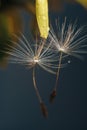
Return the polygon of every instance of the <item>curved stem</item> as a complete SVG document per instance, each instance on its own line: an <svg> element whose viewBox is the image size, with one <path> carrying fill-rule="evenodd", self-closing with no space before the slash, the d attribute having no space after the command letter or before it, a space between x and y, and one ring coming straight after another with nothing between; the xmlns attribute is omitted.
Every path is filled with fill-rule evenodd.
<svg viewBox="0 0 87 130"><path fill-rule="evenodd" d="M60 52L60 56L59 60L58 69L56 74L56 78L55 87L54 87L56 91L58 82L60 71L62 59L62 52Z"/></svg>
<svg viewBox="0 0 87 130"><path fill-rule="evenodd" d="M61 51L59 60L58 69L56 75L56 80L54 88L51 94L50 95L50 102L53 103L54 99L56 96L56 91L58 82L60 70L62 59L62 53Z"/></svg>
<svg viewBox="0 0 87 130"><path fill-rule="evenodd" d="M40 103L42 102L41 96L40 95L36 84L35 73L35 66L33 69L33 82L36 93Z"/></svg>
<svg viewBox="0 0 87 130"><path fill-rule="evenodd" d="M46 107L40 96L36 83L35 74L35 66L33 69L33 79L34 87L36 91L36 93L40 103L40 106L43 116L47 118L48 116L48 112Z"/></svg>

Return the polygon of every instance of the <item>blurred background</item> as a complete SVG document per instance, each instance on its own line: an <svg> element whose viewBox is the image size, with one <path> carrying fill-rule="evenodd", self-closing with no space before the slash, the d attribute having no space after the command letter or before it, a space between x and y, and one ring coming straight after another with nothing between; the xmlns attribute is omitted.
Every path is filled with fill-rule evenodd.
<svg viewBox="0 0 87 130"><path fill-rule="evenodd" d="M52 75L42 70L41 68L37 67L37 72L36 76L39 90L42 97L48 109L48 119L44 119L42 115L33 85L32 78L32 70L27 70L24 66L12 64L10 64L5 60L7 56L3 53L0 52L0 130L34 130L38 129L39 130L72 130L87 130L87 55L84 55L84 61L81 61L72 57L67 58L72 62L65 68L61 69L59 83L58 93L56 98L54 104L49 104L49 96L55 82L55 75ZM34 36L37 29L37 25L35 15L35 0L18 0L20 1L12 0L0 0L0 50L6 47L9 39L17 40L12 37L12 33L19 35L19 31L23 32L28 40L29 32L32 32ZM54 25L55 23L55 19L60 18L60 25L66 16L67 20L73 23L77 20L78 27L82 26L87 24L87 0L83 0L83 2L80 0L48 0L49 10L49 16L51 24ZM8 43L11 44L13 43Z"/></svg>

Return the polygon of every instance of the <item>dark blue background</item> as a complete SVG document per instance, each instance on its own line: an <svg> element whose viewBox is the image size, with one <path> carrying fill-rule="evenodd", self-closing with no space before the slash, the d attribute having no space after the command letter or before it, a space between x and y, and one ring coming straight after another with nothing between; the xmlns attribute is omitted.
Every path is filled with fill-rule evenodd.
<svg viewBox="0 0 87 130"><path fill-rule="evenodd" d="M43 99L47 106L49 114L48 119L46 119L42 116L39 105L34 88L33 89L32 76L32 70L29 70L24 67L20 65L9 64L7 68L4 70L0 69L0 130L87 130L87 56L85 55L84 61L81 61L77 59L68 57L71 59L71 64L69 64L67 68L61 69L61 71L59 81L59 85L58 94L54 103L55 104L50 104L49 101L49 96L53 86L54 86L55 80L55 76L48 73L39 68L37 68L37 81L39 88L40 93ZM66 15L68 19L74 21L78 18L78 25L82 25L87 24L87 11L82 7L78 5L65 4L65 7L63 11L59 13L54 14L50 12L50 16L52 23L56 20L53 20L58 17L63 20ZM27 26L29 20L28 15L24 13L23 17L26 18L26 24ZM28 32L27 28L29 27L26 26L25 29Z"/></svg>

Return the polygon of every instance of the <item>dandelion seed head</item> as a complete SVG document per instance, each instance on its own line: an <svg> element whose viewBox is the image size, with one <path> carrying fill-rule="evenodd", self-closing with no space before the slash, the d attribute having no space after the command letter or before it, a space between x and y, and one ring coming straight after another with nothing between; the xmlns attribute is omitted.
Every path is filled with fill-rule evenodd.
<svg viewBox="0 0 87 130"><path fill-rule="evenodd" d="M81 59L83 58L81 54L86 54L87 52L87 27L86 25L81 27L77 29L77 26L75 22L75 24L69 23L71 24L68 24L66 19L66 17L64 22L60 27L59 22L60 21L57 21L56 26L57 31L54 31L54 30L52 27L49 34L49 38L52 43L53 41L53 50L55 47L55 52L63 52L64 54L73 56L77 58Z"/></svg>
<svg viewBox="0 0 87 130"><path fill-rule="evenodd" d="M42 45L44 41L43 40L42 38L40 42L38 39L38 45L35 40L34 42L34 38L33 41L31 39L27 40L25 36L21 33L21 37L19 37L15 35L16 38L18 39L19 43L12 41L11 42L16 46L9 46L8 44L8 47L5 52L7 55L8 53L10 57L9 62L12 63L20 64L26 66L28 68L32 68L36 66L37 65L46 71L47 71L54 74L56 73L56 69L58 68L57 64L58 60L58 57L57 57L52 49L50 49L51 47L51 42L50 44L47 40L47 44L43 46ZM62 65L61 66L62 68Z"/></svg>

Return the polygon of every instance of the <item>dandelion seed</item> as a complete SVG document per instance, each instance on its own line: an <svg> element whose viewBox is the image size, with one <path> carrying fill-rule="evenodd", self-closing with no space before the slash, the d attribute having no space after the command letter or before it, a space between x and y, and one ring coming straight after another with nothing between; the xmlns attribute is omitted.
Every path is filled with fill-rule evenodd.
<svg viewBox="0 0 87 130"><path fill-rule="evenodd" d="M48 115L48 112L46 107L44 103L42 101L40 104L41 110L45 118L46 117L47 119Z"/></svg>
<svg viewBox="0 0 87 130"><path fill-rule="evenodd" d="M56 98L56 90L54 89L50 95L50 102L53 103L54 101L55 96Z"/></svg>
<svg viewBox="0 0 87 130"><path fill-rule="evenodd" d="M32 43L30 39L29 42L23 34L21 34L21 38L19 38L19 37L15 35L15 37L19 40L19 44L13 41L10 41L15 45L13 46L8 45L8 49L7 47L5 53L10 55L11 56L10 61L10 63L15 63L24 65L28 67L29 68L33 68L33 82L36 93L37 96L39 101L42 112L45 117L47 117L48 113L47 115L47 110L45 104L43 102L38 89L37 87L35 73L35 68L37 65L44 69L45 70L53 74L55 74L57 67L58 66L54 63L58 60L55 56L55 52L54 54L53 51L49 48L51 48L51 42L49 43L45 46L45 44L43 47L43 41L44 43L43 39L42 39L36 43Z"/></svg>
<svg viewBox="0 0 87 130"><path fill-rule="evenodd" d="M59 53L60 57L59 60L58 69L56 75L56 81L53 91L50 96L51 101L55 99L53 98L57 95L55 93L55 96L52 96L55 90L56 93L56 91L58 82L60 70L60 68L62 61L63 55L68 56L70 55L80 59L84 58L80 55L82 54L86 54L87 52L86 48L87 46L86 41L87 43L87 35L85 31L87 27L86 26L80 27L80 28L76 30L76 25L74 24L70 24L68 25L65 17L65 20L63 24L61 25L63 26L58 26L58 21L56 21L56 25L58 33L57 32L57 36L53 28L52 29L50 32L49 37L51 42L52 40L53 44L53 49L55 49L55 52ZM70 63L70 62L71 61L67 62Z"/></svg>

